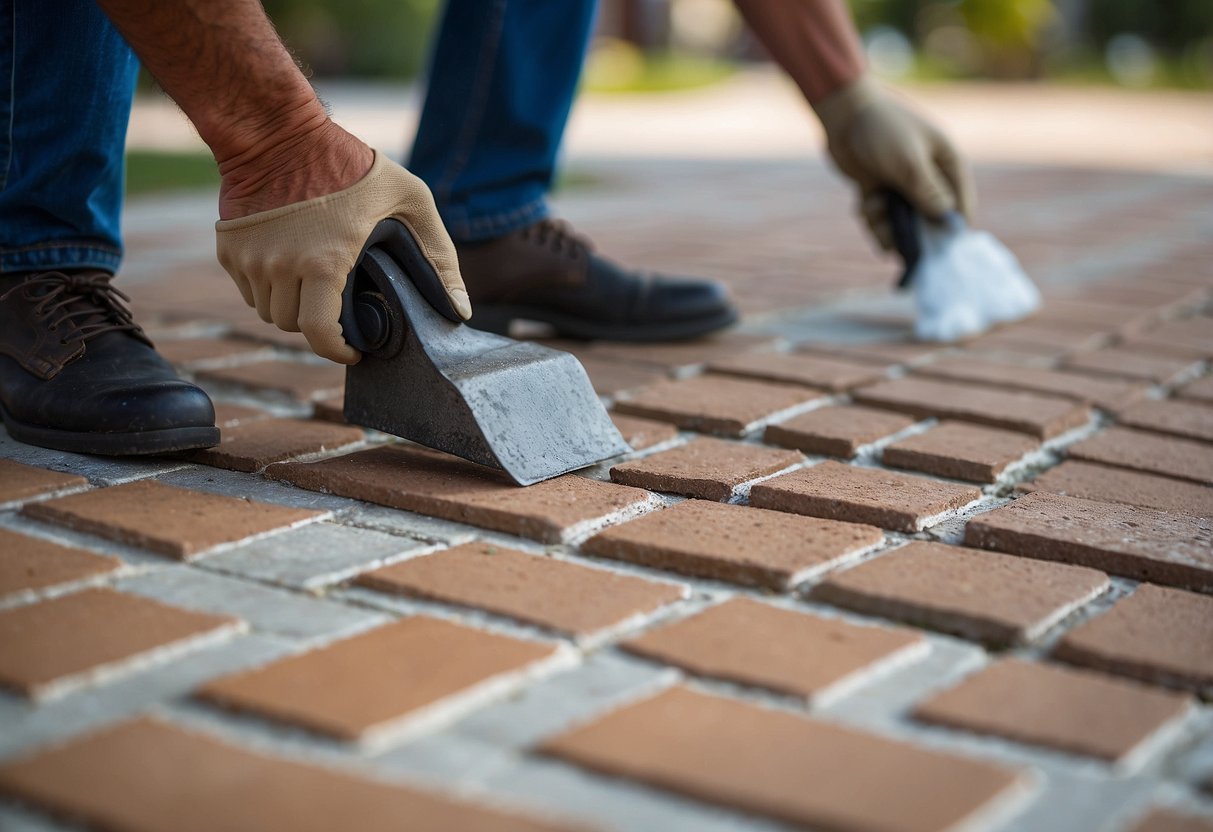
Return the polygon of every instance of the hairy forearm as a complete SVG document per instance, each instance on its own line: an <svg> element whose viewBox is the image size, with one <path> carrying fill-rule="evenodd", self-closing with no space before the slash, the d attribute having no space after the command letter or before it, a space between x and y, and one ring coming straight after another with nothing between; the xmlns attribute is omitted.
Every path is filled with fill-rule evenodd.
<svg viewBox="0 0 1213 832"><path fill-rule="evenodd" d="M815 103L856 80L865 70L863 50L845 0L735 0L735 4L751 28L775 59L794 80L810 103Z"/></svg>

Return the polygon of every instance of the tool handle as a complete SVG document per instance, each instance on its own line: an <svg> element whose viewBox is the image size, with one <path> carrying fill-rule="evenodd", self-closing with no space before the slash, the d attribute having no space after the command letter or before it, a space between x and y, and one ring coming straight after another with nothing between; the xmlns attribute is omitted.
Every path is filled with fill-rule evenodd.
<svg viewBox="0 0 1213 832"><path fill-rule="evenodd" d="M900 192L886 188L883 193L895 248L902 259L904 266L902 274L897 284L898 288L906 288L910 285L915 270L922 254L922 243L920 233L920 218L917 210Z"/></svg>

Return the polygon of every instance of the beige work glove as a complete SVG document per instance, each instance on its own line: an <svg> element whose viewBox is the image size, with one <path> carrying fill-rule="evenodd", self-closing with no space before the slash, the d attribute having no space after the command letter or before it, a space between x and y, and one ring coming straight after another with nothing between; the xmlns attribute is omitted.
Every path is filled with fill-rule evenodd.
<svg viewBox="0 0 1213 832"><path fill-rule="evenodd" d="M391 217L404 222L438 275L455 310L466 320L471 316L470 300L460 275L456 250L440 219L431 192L421 180L377 151L370 171L354 185L334 193L240 218L216 222L218 259L261 318L287 331L302 332L316 354L339 363L352 364L360 360L360 353L344 341L339 321L343 287L368 237L379 221Z"/></svg>
<svg viewBox="0 0 1213 832"><path fill-rule="evenodd" d="M953 144L939 129L901 104L871 77L865 76L813 105L826 132L829 153L840 170L858 185L861 195L860 210L880 245L888 251L894 244L885 201L880 191L885 188L897 190L926 216L937 220L954 209L969 218L974 204L973 186L967 166Z"/></svg>

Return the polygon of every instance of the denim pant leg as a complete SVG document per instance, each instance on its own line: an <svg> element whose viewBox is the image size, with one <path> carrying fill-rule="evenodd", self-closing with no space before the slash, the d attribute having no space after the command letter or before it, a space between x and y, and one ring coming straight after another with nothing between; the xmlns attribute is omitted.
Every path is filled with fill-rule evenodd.
<svg viewBox="0 0 1213 832"><path fill-rule="evenodd" d="M121 259L120 217L124 187L124 145L138 63L128 46L93 0L0 0L0 273L55 268L92 267L115 271Z"/></svg>
<svg viewBox="0 0 1213 832"><path fill-rule="evenodd" d="M433 55L428 90L409 166L433 190L441 216L454 239L467 242L497 237L547 216L545 196L552 183L557 152L571 106L593 22L596 0L448 0Z"/></svg>

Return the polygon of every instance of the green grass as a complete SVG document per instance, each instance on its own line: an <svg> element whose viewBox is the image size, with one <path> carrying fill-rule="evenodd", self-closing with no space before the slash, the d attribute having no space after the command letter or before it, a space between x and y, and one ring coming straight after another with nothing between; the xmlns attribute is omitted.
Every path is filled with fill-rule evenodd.
<svg viewBox="0 0 1213 832"><path fill-rule="evenodd" d="M217 188L220 178L213 158L206 152L186 152L135 150L127 153L127 173L126 192L128 196L136 196L167 192Z"/></svg>

